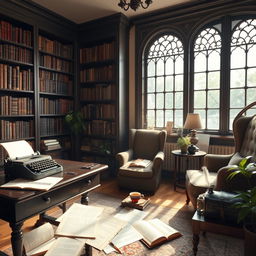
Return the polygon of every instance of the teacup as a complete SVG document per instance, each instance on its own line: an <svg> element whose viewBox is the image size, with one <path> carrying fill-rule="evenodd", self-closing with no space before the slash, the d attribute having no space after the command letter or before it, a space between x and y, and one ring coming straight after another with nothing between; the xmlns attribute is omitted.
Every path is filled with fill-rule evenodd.
<svg viewBox="0 0 256 256"><path fill-rule="evenodd" d="M137 203L139 200L140 199L144 197L144 195L139 192L131 192L129 195L131 199L132 203Z"/></svg>

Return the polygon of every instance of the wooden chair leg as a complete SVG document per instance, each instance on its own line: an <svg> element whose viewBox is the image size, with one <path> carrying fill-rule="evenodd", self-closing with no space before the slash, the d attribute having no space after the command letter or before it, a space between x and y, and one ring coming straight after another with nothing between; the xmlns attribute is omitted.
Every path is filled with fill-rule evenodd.
<svg viewBox="0 0 256 256"><path fill-rule="evenodd" d="M188 205L190 201L190 198L189 198L187 190L186 191L186 195L187 199L186 200L186 204Z"/></svg>

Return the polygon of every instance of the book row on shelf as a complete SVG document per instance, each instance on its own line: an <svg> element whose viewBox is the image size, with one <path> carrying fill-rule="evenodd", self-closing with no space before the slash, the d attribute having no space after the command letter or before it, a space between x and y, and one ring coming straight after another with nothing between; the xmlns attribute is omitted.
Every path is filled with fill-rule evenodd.
<svg viewBox="0 0 256 256"><path fill-rule="evenodd" d="M112 155L116 153L115 150L115 143L114 141L110 141L99 139L95 139L87 138L83 140L82 145L80 149L83 151L89 152L87 151L96 152L105 155Z"/></svg>
<svg viewBox="0 0 256 256"><path fill-rule="evenodd" d="M58 41L49 39L43 36L39 35L39 50L44 51L49 53L67 58L72 58L73 53L72 49L72 45L66 45L59 42Z"/></svg>
<svg viewBox="0 0 256 256"><path fill-rule="evenodd" d="M40 70L39 74L40 80L39 84L40 86L40 92L56 93L61 94L70 95L70 97L73 93L73 82L71 78L70 80L70 76L63 74L51 72L43 70Z"/></svg>
<svg viewBox="0 0 256 256"><path fill-rule="evenodd" d="M5 64L0 64L0 89L21 90L23 90L32 91L34 86L33 87L34 79L34 74L32 70L30 69L21 69L20 66L13 66Z"/></svg>
<svg viewBox="0 0 256 256"><path fill-rule="evenodd" d="M44 55L40 54L40 66L56 70L57 71L65 72L70 73L72 72L72 66L70 62L65 60L59 59L59 58L47 55Z"/></svg>
<svg viewBox="0 0 256 256"><path fill-rule="evenodd" d="M33 137L34 135L34 120L30 120L26 121L25 120L15 121L4 120L0 120L1 127L0 125L1 133L0 131L1 136L0 140L8 140L24 138Z"/></svg>
<svg viewBox="0 0 256 256"><path fill-rule="evenodd" d="M87 82L97 81L112 80L113 78L114 72L114 68L111 64L107 66L96 68L91 68L85 69L80 71L80 80L82 83Z"/></svg>
<svg viewBox="0 0 256 256"><path fill-rule="evenodd" d="M6 96L0 96L0 115L31 115L33 114L32 109L33 111L33 102L31 98L25 97L16 97L10 96L4 95Z"/></svg>
<svg viewBox="0 0 256 256"><path fill-rule="evenodd" d="M93 135L110 136L114 136L116 133L116 124L115 122L100 120L93 120L90 122L85 122L85 134L89 135Z"/></svg>
<svg viewBox="0 0 256 256"><path fill-rule="evenodd" d="M20 27L18 27L9 22L1 20L0 23L0 38L4 40L13 41L13 42L23 44L28 46L32 46L32 34L30 30L27 30Z"/></svg>
<svg viewBox="0 0 256 256"><path fill-rule="evenodd" d="M97 84L93 87L80 88L80 95L81 100L87 101L98 100L114 100L116 97L116 86L113 84Z"/></svg>
<svg viewBox="0 0 256 256"><path fill-rule="evenodd" d="M12 45L3 43L1 43L0 46L0 58L8 60L17 61L26 63L31 64L33 63L33 55L31 50L25 48Z"/></svg>
<svg viewBox="0 0 256 256"><path fill-rule="evenodd" d="M71 100L65 99L50 99L46 97L41 97L40 100L40 104L41 114L65 114L72 110L73 108L73 103Z"/></svg>
<svg viewBox="0 0 256 256"><path fill-rule="evenodd" d="M41 136L49 136L59 134L66 134L67 132L66 126L65 126L63 118L55 117L53 118L40 118L40 130Z"/></svg>
<svg viewBox="0 0 256 256"><path fill-rule="evenodd" d="M114 42L110 42L112 43L106 43L92 47L88 48L84 48L80 49L80 64L92 62L103 61L113 59L115 55L114 52Z"/></svg>
<svg viewBox="0 0 256 256"><path fill-rule="evenodd" d="M84 105L81 109L82 114L84 119L115 119L115 105L111 104L96 104L98 105L92 104L86 104L88 105Z"/></svg>

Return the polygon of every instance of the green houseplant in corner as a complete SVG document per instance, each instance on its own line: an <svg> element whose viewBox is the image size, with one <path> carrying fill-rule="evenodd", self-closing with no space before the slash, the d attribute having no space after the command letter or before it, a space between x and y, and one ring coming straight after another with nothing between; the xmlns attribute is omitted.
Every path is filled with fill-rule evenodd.
<svg viewBox="0 0 256 256"><path fill-rule="evenodd" d="M244 249L244 256L251 256L255 255L256 247L256 187L253 183L253 177L256 173L256 164L250 162L252 157L248 156L240 161L239 166L230 168L229 171L233 171L228 175L228 179L231 179L240 174L247 178L246 179L248 184L248 190L240 192L234 197L241 199L241 201L234 204L234 208L235 207L239 209L238 218L238 222L243 221L244 227L244 234L245 238Z"/></svg>

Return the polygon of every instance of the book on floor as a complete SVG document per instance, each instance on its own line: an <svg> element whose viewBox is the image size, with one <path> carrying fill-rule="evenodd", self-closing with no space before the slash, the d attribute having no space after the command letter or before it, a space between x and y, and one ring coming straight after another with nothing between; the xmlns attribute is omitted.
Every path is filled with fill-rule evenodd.
<svg viewBox="0 0 256 256"><path fill-rule="evenodd" d="M146 199L147 198L140 198L137 203L132 202L131 198L130 197L129 195L128 197L126 197L123 201L122 199L121 206L123 207L127 207L134 208L139 210L143 210L145 209L148 204L149 206L150 200L150 198Z"/></svg>
<svg viewBox="0 0 256 256"><path fill-rule="evenodd" d="M51 224L50 223L46 223L39 227L23 234L23 239L24 247L27 256L36 256L43 255L53 244L56 240L54 237L54 230Z"/></svg>
<svg viewBox="0 0 256 256"><path fill-rule="evenodd" d="M152 248L165 242L172 240L181 236L181 233L175 229L171 227L159 219L155 218L156 219L146 220L141 220L134 223L133 226L143 237L141 241L149 248Z"/></svg>

